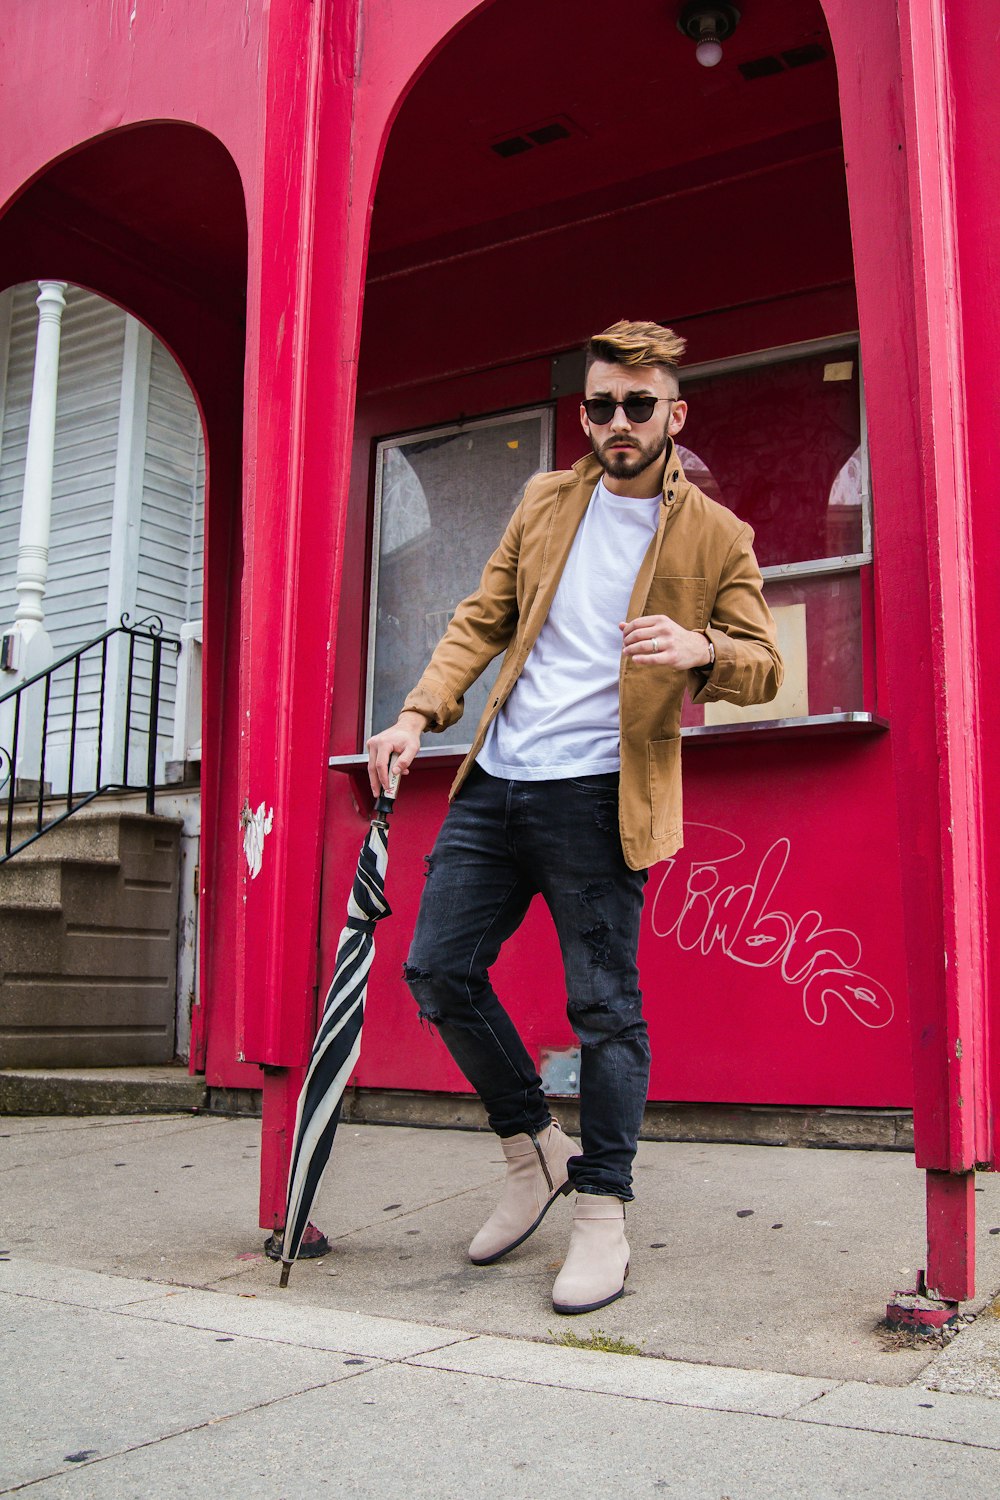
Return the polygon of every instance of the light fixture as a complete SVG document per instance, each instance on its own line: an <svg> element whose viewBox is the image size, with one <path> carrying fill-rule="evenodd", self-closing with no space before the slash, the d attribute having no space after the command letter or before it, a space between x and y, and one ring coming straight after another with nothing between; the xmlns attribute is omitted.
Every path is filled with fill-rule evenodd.
<svg viewBox="0 0 1000 1500"><path fill-rule="evenodd" d="M736 7L722 0L709 0L708 4L700 0L689 0L682 8L677 20L678 30L696 42L696 59L703 67L715 67L722 58L722 43L732 35L740 19L740 12Z"/></svg>

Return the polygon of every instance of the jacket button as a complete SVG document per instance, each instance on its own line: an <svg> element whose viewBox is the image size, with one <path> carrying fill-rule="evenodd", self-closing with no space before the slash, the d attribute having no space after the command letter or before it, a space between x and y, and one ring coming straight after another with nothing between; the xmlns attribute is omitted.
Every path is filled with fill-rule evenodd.
<svg viewBox="0 0 1000 1500"><path fill-rule="evenodd" d="M667 495L668 500L672 501L674 497L674 493L671 489Z"/></svg>
<svg viewBox="0 0 1000 1500"><path fill-rule="evenodd" d="M679 478L679 471L674 471L672 478L672 482L676 483Z"/></svg>

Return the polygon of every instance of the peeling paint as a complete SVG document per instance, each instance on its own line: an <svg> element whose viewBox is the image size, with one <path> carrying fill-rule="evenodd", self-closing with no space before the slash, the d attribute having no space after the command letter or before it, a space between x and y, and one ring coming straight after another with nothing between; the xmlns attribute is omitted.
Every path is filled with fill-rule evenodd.
<svg viewBox="0 0 1000 1500"><path fill-rule="evenodd" d="M961 1060L963 1056L963 1047L961 1038L957 1038L955 1045L955 1053L956 1059Z"/></svg>
<svg viewBox="0 0 1000 1500"><path fill-rule="evenodd" d="M265 803L261 801L256 812L252 812L247 798L240 813L240 825L243 830L243 843L245 855L251 878L256 878L262 867L263 852L265 836L272 830L274 814L273 806L265 812Z"/></svg>

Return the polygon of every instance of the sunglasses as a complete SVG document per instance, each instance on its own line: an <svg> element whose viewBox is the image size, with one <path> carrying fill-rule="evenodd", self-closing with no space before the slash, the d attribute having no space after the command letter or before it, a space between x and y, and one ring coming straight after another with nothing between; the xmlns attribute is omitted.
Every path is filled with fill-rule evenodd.
<svg viewBox="0 0 1000 1500"><path fill-rule="evenodd" d="M608 397L596 397L582 400L582 404L590 421L596 425L605 425L612 421L617 409L620 405L629 423L639 424L644 423L650 419L657 403L664 400L674 402L681 398L657 398L645 395L629 395L619 403Z"/></svg>

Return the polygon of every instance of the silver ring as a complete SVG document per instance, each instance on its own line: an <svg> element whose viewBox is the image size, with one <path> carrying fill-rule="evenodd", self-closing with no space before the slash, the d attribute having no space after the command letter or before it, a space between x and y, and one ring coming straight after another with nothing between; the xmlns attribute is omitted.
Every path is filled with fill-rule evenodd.
<svg viewBox="0 0 1000 1500"><path fill-rule="evenodd" d="M651 648L653 653L657 653L659 650L659 643L658 638L654 637L651 640Z"/></svg>

